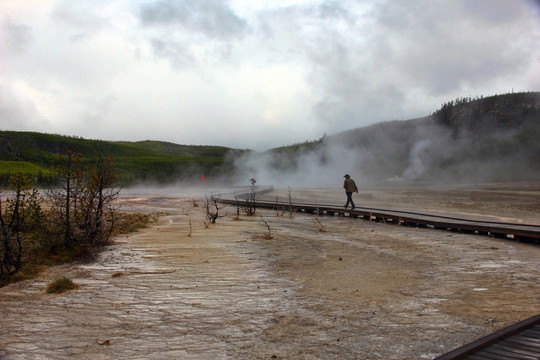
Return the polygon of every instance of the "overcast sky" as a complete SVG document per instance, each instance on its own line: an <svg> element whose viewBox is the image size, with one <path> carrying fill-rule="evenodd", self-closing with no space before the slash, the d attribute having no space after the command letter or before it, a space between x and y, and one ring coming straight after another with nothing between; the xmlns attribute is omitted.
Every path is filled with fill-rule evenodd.
<svg viewBox="0 0 540 360"><path fill-rule="evenodd" d="M540 91L540 8L538 0L348 0L344 1L310 0L1 0L0 5L0 130L35 131L108 140L162 140L181 144L218 145L259 150L310 140L383 121L408 119L428 115L447 101L463 96L493 95L515 91Z"/></svg>

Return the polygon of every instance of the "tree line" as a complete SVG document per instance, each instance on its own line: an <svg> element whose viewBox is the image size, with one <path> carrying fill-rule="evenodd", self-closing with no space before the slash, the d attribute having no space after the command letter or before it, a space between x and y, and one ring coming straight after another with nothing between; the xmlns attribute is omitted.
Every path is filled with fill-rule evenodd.
<svg viewBox="0 0 540 360"><path fill-rule="evenodd" d="M57 184L57 176L50 171L61 164L60 154L65 154L69 149L76 148L82 155L85 163L94 163L98 158L100 153L106 153L114 156L116 173L119 184L128 185L143 182L167 183L172 182L197 180L201 174L218 178L224 177L228 178L234 171L233 159L245 151L216 146L181 145L157 141L125 142L114 142L67 137L63 136L28 132L0 131L0 185L7 185L10 177L18 170L32 175L33 183L40 187L49 187Z"/></svg>
<svg viewBox="0 0 540 360"><path fill-rule="evenodd" d="M116 224L116 210L113 203L120 191L116 184L117 178L112 166L113 160L100 155L98 161L91 165L83 162L80 154L70 150L61 157L60 165L56 168L57 186L46 191L43 197L33 185L32 179L28 174L18 171L11 175L8 185L0 188L0 282L4 283L17 275L25 263L38 255L68 252L84 255L91 254L94 249L109 243Z"/></svg>

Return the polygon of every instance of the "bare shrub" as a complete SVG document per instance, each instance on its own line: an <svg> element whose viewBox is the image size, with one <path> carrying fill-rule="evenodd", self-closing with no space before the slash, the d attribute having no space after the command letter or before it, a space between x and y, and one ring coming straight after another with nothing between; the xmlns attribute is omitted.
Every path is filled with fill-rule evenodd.
<svg viewBox="0 0 540 360"><path fill-rule="evenodd" d="M285 207L281 206L280 207L278 196L276 196L276 206L275 204L276 216L278 217L283 216L285 211Z"/></svg>
<svg viewBox="0 0 540 360"><path fill-rule="evenodd" d="M241 208L240 203L237 196L235 196L235 200L236 210L235 216L233 216L233 220L240 220L240 212Z"/></svg>
<svg viewBox="0 0 540 360"><path fill-rule="evenodd" d="M89 247L106 244L113 233L116 220L116 209L112 202L118 197L120 189L115 187L116 177L112 169L112 158L105 159L101 154L95 166L83 166L80 155L69 150L64 158L63 166L59 167L57 171L61 187L49 190L49 196L51 212L54 220L51 225L52 231L57 233L63 240L63 246L72 247Z"/></svg>
<svg viewBox="0 0 540 360"><path fill-rule="evenodd" d="M320 212L319 208L317 208L315 214L315 219L319 226L319 231L322 232L326 232L325 227L320 220L320 216L321 212Z"/></svg>
<svg viewBox="0 0 540 360"><path fill-rule="evenodd" d="M256 189L255 187L251 187L250 192L244 195L245 196L245 200L240 206L241 210L247 215L252 216L256 214L256 208L257 194Z"/></svg>
<svg viewBox="0 0 540 360"><path fill-rule="evenodd" d="M289 218L294 218L296 214L296 210L297 211L293 204L294 203L294 199L292 195L292 193L290 187L288 187L288 204Z"/></svg>
<svg viewBox="0 0 540 360"><path fill-rule="evenodd" d="M226 207L224 205L220 207L219 202L219 196L215 196L206 197L206 198L203 210L204 210L205 214L205 227L207 228L210 223L215 223L217 219L227 215L220 215L219 211Z"/></svg>
<svg viewBox="0 0 540 360"><path fill-rule="evenodd" d="M211 223L211 221L205 218L203 221L203 224L205 228L209 228L209 227Z"/></svg>
<svg viewBox="0 0 540 360"><path fill-rule="evenodd" d="M273 238L272 232L270 227L267 221L261 216L260 217L264 224L267 229L267 232L261 237L264 239L269 240Z"/></svg>
<svg viewBox="0 0 540 360"><path fill-rule="evenodd" d="M5 203L2 202L2 194L0 191L0 279L6 279L16 274L20 269L22 265L23 243L31 237L39 237L43 232L40 228L44 226L44 214L40 206L41 199L37 190L32 188L31 180L29 176L20 172L17 172L9 178L9 189L12 195L6 198Z"/></svg>

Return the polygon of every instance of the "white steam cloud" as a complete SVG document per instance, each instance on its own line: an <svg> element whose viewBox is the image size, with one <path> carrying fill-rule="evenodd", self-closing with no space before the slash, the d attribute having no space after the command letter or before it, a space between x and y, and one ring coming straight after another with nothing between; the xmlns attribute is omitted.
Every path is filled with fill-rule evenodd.
<svg viewBox="0 0 540 360"><path fill-rule="evenodd" d="M338 144L332 145L328 142L323 142L321 146L312 151L304 151L299 154L273 152L255 153L247 154L235 160L235 165L237 172L237 183L248 183L248 179L253 176L257 179L257 183L263 185L272 185L278 188L296 187L341 187L344 174L350 174L356 181L360 181L364 178L362 168L357 165L362 163L363 154L357 151Z"/></svg>
<svg viewBox="0 0 540 360"><path fill-rule="evenodd" d="M422 140L415 143L410 153L410 161L409 165L405 170L401 176L397 176L390 178L390 181L412 181L421 179L425 171L424 156L426 152L430 147L433 141L429 140Z"/></svg>

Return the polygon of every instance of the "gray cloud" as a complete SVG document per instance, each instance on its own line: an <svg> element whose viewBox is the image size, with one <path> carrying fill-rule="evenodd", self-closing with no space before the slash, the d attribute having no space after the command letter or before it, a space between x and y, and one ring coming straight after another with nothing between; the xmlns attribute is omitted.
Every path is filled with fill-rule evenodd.
<svg viewBox="0 0 540 360"><path fill-rule="evenodd" d="M217 0L199 0L195 1L183 0L165 0L142 5L140 12L140 19L142 23L147 26L168 26L173 32L175 26L179 26L183 30L203 34L209 38L213 38L222 40L226 40L242 36L247 27L246 22L235 14L223 1Z"/></svg>
<svg viewBox="0 0 540 360"><path fill-rule="evenodd" d="M131 1L79 0L44 0L31 5L16 1L0 2L0 64L2 71L0 86L10 91L11 101L3 103L2 124L34 124L39 131L61 133L66 129L73 135L133 140L154 139L180 143L213 144L260 150L307 140L383 121L424 116L439 108L441 104L458 97L540 89L540 14L537 2L529 0L412 0L408 1L364 0L337 1L325 0L274 1L230 0L143 0Z"/></svg>
<svg viewBox="0 0 540 360"><path fill-rule="evenodd" d="M176 67L181 67L187 65L193 64L195 61L195 59L190 52L190 48L184 45L184 44L172 41L168 41L158 38L153 38L150 42L151 46L153 50L156 55L170 59L171 63Z"/></svg>
<svg viewBox="0 0 540 360"><path fill-rule="evenodd" d="M16 97L10 90L4 87L0 86L0 130L7 130L30 131L35 130L36 126L47 125L47 121L41 117L33 103L25 99L21 100Z"/></svg>
<svg viewBox="0 0 540 360"><path fill-rule="evenodd" d="M420 3L399 2L381 8L379 13L380 39L387 38L391 41L381 41L382 46L386 46L388 56L382 60L384 65L397 64L400 76L410 83L416 83L434 94L449 95L465 87L472 87L476 84L488 82L492 79L521 71L523 66L530 64L531 54L529 50L533 45L529 35L524 33L517 19L528 19L527 9L524 3L512 3L505 1L499 1L501 6L491 9L495 2L462 2L450 1L443 6L439 3L425 1L420 9ZM528 45L524 46L523 41Z"/></svg>
<svg viewBox="0 0 540 360"><path fill-rule="evenodd" d="M501 79L510 79L530 70L535 61L539 29L528 2L501 1L444 1L384 2L376 3L364 16L358 11L340 17L348 21L337 22L331 30L322 30L306 40L304 47L306 56L313 66L310 81L322 94L322 100L314 107L320 121L334 125L336 129L344 129L354 124L427 115L425 107L410 105L414 93L424 93L424 99L416 99L419 104L430 98L449 99L459 96L485 94L485 89L500 84ZM501 92L510 91L513 86L510 82ZM432 110L439 105L436 101Z"/></svg>
<svg viewBox="0 0 540 360"><path fill-rule="evenodd" d="M516 6L515 2L503 0L477 0L475 1L466 1L461 3L461 9L467 13L472 17L488 25L493 25L510 24L522 18L524 12L529 10L526 6Z"/></svg>
<svg viewBox="0 0 540 360"><path fill-rule="evenodd" d="M10 18L6 17L1 20L0 24L0 28L3 35L4 36L0 35L0 40L4 48L9 51L15 53L23 53L30 44L33 38L30 27L26 25L12 21Z"/></svg>

